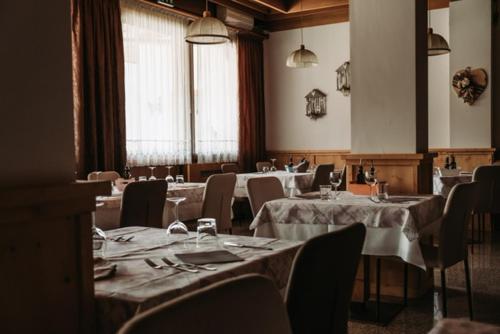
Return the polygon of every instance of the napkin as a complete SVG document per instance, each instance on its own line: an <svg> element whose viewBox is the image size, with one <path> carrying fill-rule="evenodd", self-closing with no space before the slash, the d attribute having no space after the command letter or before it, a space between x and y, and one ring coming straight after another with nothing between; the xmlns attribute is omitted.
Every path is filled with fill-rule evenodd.
<svg viewBox="0 0 500 334"><path fill-rule="evenodd" d="M94 280L102 280L108 278L113 277L116 272L117 265L116 264L112 264L109 262L101 258L98 258L94 259Z"/></svg>
<svg viewBox="0 0 500 334"><path fill-rule="evenodd" d="M213 251L190 253L184 253L176 254L174 255L183 262L197 265L235 262L244 261L244 259L226 250L221 250L217 251Z"/></svg>

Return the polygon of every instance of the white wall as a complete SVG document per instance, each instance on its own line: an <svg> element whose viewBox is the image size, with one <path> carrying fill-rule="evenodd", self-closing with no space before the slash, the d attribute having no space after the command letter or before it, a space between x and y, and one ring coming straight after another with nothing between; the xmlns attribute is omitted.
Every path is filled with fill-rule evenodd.
<svg viewBox="0 0 500 334"><path fill-rule="evenodd" d="M417 96L416 73L415 0L350 0L351 40L352 82L351 117L351 153L416 153L416 100Z"/></svg>
<svg viewBox="0 0 500 334"><path fill-rule="evenodd" d="M0 8L0 39L2 43L0 50L0 111L1 115L0 128L0 187L57 183L67 182L74 179L74 150L72 104L70 0L52 0L49 6L46 2L35 0L23 1L2 1Z"/></svg>
<svg viewBox="0 0 500 334"><path fill-rule="evenodd" d="M450 75L452 76L459 70L469 66L473 68L484 68L491 78L491 0L463 0L450 3L450 46L451 50L450 61ZM462 99L458 98L454 92L450 96L450 146L456 148L483 148L491 146L491 94L489 85L487 89L477 101L471 106L464 104Z"/></svg>
<svg viewBox="0 0 500 334"><path fill-rule="evenodd" d="M434 56L428 58L428 82L429 126L428 130L429 138L429 148L446 148L450 147L450 99L449 97L451 89L450 62L450 57L447 53L446 55ZM441 35L448 41L450 41L449 13L450 13L449 7L431 11L431 25L435 32Z"/></svg>
<svg viewBox="0 0 500 334"><path fill-rule="evenodd" d="M264 42L265 77L266 121L266 146L267 150L324 149L350 149L350 97L344 97L341 93L336 91L336 69L342 64L349 59L349 23L340 23L313 27L304 29L304 40L306 48L315 52L319 59L319 63L317 67L303 69L286 67L286 57L300 46L300 29L271 33L269 39ZM327 94L327 114L323 117L316 120L312 120L305 116L305 108L306 104L305 95L316 88Z"/></svg>

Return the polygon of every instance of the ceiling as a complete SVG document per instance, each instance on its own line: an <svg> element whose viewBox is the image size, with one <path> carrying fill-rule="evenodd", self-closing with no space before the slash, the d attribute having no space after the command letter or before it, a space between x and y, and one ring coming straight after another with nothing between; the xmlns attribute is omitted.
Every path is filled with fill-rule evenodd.
<svg viewBox="0 0 500 334"><path fill-rule="evenodd" d="M349 0L248 0L209 0L210 2L242 11L253 16L256 20L256 25L263 30L272 31L284 30L317 25L344 22L349 21ZM449 0L429 0L429 5L431 9L443 8L449 6Z"/></svg>

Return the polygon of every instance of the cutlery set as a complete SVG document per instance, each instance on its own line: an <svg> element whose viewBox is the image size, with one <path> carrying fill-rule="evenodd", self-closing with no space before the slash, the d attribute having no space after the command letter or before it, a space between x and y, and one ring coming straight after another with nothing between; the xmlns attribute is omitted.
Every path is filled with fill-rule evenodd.
<svg viewBox="0 0 500 334"><path fill-rule="evenodd" d="M147 264L154 269L174 268L178 270L183 271L194 273L198 273L200 269L210 271L214 271L218 268L208 265L196 265L188 263L175 263L165 257L161 258L162 262L163 260L164 265L159 265L150 259L149 258L143 259Z"/></svg>
<svg viewBox="0 0 500 334"><path fill-rule="evenodd" d="M133 236L128 237L120 236L114 238L110 238L108 239L116 242L129 242L133 239L134 239L135 236L131 235Z"/></svg>

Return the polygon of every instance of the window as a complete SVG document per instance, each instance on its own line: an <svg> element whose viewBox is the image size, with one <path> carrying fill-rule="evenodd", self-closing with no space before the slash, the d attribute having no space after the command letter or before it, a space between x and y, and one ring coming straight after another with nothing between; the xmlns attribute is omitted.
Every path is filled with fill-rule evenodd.
<svg viewBox="0 0 500 334"><path fill-rule="evenodd" d="M193 64L195 120L195 151L198 157L198 162L203 163L230 161L236 161L238 156L238 89L237 66L237 50L236 43L232 42L226 44L207 46L193 46Z"/></svg>
<svg viewBox="0 0 500 334"><path fill-rule="evenodd" d="M188 24L186 20L149 9L123 0L121 5L125 60L126 127L127 162L131 165L161 165L190 163L192 153L190 107L190 65L189 48L184 39Z"/></svg>

